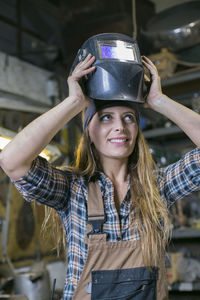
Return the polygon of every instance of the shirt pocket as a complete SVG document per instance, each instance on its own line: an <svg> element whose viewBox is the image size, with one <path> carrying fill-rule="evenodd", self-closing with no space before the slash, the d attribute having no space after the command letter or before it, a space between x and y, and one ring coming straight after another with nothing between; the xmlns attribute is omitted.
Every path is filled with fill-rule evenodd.
<svg viewBox="0 0 200 300"><path fill-rule="evenodd" d="M91 300L139 300L156 300L156 289L157 273L158 271L156 267L152 267L151 270L144 267L139 267L137 268L124 269L116 270L110 270L92 271L92 291Z"/></svg>

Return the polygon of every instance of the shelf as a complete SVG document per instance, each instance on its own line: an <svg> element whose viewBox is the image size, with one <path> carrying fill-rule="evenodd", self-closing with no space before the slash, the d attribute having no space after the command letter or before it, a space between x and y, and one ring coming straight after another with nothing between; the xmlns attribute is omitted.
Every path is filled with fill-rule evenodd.
<svg viewBox="0 0 200 300"><path fill-rule="evenodd" d="M187 229L183 228L185 229L177 229L173 230L172 235L172 239L187 239L200 238L200 230L194 229Z"/></svg>
<svg viewBox="0 0 200 300"><path fill-rule="evenodd" d="M177 126L173 126L164 128L159 128L143 131L143 134L145 138L153 138L163 136L161 137L165 136L179 133L183 133L183 131Z"/></svg>
<svg viewBox="0 0 200 300"><path fill-rule="evenodd" d="M173 76L169 78L162 80L162 87L167 87L172 85L186 82L198 79L200 78L200 68L198 67L196 68L194 68L180 72Z"/></svg>

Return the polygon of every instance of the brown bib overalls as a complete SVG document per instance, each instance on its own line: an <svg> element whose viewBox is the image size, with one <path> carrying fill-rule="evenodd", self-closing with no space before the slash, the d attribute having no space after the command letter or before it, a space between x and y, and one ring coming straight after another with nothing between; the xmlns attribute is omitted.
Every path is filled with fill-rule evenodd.
<svg viewBox="0 0 200 300"><path fill-rule="evenodd" d="M130 241L108 242L106 240L106 235L102 230L105 219L104 216L104 206L101 194L100 188L97 183L90 183L88 189L88 221L85 239L88 244L88 253L86 262L72 300L157 300L164 300L168 299L168 294L165 276L164 260L163 258L158 266L154 266L151 270L145 267L142 260L142 253L140 241Z"/></svg>

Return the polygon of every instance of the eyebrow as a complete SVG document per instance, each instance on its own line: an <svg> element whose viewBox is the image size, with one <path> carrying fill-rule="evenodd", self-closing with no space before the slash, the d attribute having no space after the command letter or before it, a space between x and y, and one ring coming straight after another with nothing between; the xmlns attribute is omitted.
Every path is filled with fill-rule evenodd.
<svg viewBox="0 0 200 300"><path fill-rule="evenodd" d="M115 114L115 112L109 111L99 111L98 113L99 115L106 114ZM132 111L126 111L121 114L124 114L130 113L133 114L135 117L136 113Z"/></svg>

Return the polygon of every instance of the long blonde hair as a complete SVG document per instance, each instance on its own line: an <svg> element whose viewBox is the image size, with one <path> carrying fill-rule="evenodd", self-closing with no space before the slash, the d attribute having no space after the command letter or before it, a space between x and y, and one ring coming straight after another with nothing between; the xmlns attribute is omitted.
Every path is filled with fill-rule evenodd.
<svg viewBox="0 0 200 300"><path fill-rule="evenodd" d="M136 224L141 240L143 259L145 266L151 266L157 264L163 252L168 241L169 235L170 221L166 206L166 204L161 200L156 183L156 165L152 157L148 146L140 129L139 128L135 147L133 153L130 155L128 163L128 171L130 175L130 184L131 198L133 202L133 206L135 211L135 218L134 223ZM86 129L77 148L76 155L76 161L75 166L66 168L81 176L91 176L101 169L100 161L94 147L90 142L88 130ZM56 212L50 208L47 208L43 229L47 230L47 224L53 226L55 235L57 241L56 243L58 250L62 244L65 249L65 233L60 221L60 219Z"/></svg>

